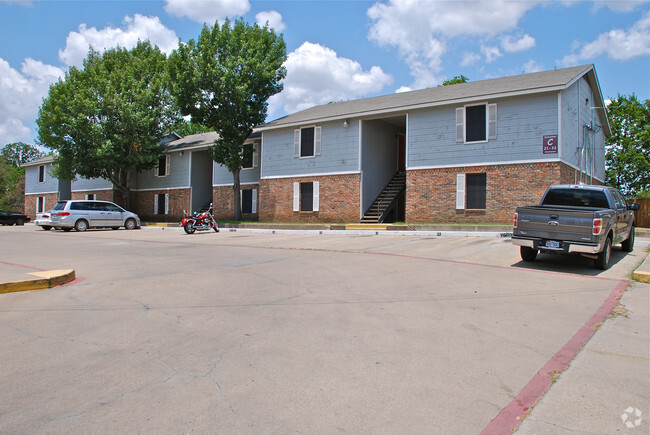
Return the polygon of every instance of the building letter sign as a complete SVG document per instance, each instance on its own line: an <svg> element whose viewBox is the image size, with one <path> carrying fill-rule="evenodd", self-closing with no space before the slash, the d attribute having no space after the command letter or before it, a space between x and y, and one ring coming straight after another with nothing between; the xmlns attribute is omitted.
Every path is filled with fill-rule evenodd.
<svg viewBox="0 0 650 435"><path fill-rule="evenodd" d="M543 154L558 154L558 145L557 143L558 139L558 135L543 135Z"/></svg>

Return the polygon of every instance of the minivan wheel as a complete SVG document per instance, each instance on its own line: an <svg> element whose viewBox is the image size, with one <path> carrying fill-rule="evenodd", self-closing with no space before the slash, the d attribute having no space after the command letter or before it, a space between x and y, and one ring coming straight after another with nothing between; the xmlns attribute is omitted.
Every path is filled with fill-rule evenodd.
<svg viewBox="0 0 650 435"><path fill-rule="evenodd" d="M125 223L125 229L130 230L132 230L136 228L137 226L137 224L135 220L130 218L131 219L127 219Z"/></svg>
<svg viewBox="0 0 650 435"><path fill-rule="evenodd" d="M88 224L86 220L80 219L75 224L75 230L79 232L83 232L84 231L88 228Z"/></svg>
<svg viewBox="0 0 650 435"><path fill-rule="evenodd" d="M46 231L52 230L50 229L53 227L49 226L45 225L46 226L42 226L42 229Z"/></svg>

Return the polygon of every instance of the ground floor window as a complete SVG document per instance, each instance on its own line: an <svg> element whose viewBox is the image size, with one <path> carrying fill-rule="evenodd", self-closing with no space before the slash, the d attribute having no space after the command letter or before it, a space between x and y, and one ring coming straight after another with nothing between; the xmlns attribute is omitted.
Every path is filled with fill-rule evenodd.
<svg viewBox="0 0 650 435"><path fill-rule="evenodd" d="M84 199L89 200L96 200L96 194L86 194L86 198Z"/></svg>
<svg viewBox="0 0 650 435"><path fill-rule="evenodd" d="M246 190L240 190L241 211L248 214L257 213L257 189L246 189Z"/></svg>
<svg viewBox="0 0 650 435"><path fill-rule="evenodd" d="M467 174L466 182L467 184L467 192L466 209L486 209L486 173L480 173L478 174Z"/></svg>
<svg viewBox="0 0 650 435"><path fill-rule="evenodd" d="M156 194L154 198L154 214L165 215L169 213L169 194Z"/></svg>
<svg viewBox="0 0 650 435"><path fill-rule="evenodd" d="M41 196L38 196L37 199L36 213L44 213L45 211L45 197Z"/></svg>
<svg viewBox="0 0 650 435"><path fill-rule="evenodd" d="M485 210L486 208L486 173L474 173L472 174L457 174L456 208L456 209Z"/></svg>
<svg viewBox="0 0 650 435"><path fill-rule="evenodd" d="M301 211L310 212L319 210L319 182L296 182L294 185L294 192L293 211Z"/></svg>

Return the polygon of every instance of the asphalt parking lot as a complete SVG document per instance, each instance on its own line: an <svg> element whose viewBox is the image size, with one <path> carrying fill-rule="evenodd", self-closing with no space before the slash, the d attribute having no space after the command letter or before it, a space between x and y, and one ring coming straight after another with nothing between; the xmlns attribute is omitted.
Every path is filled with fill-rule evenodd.
<svg viewBox="0 0 650 435"><path fill-rule="evenodd" d="M76 269L76 282L52 289L0 295L0 433L480 433L506 433L504 410L526 403L525 390L610 299L631 294L647 307L648 284L626 285L630 273L647 255L644 247L626 255L616 249L610 271L594 270L591 261L576 257L540 256L537 262L525 265L507 238L232 232L186 234L177 228L147 228L137 231L92 230L82 233L46 232L29 226L0 228L3 262L45 269ZM612 379L617 395L601 422L591 419L603 433L627 430L620 413L630 405L648 415L648 349L637 348L635 375L623 385ZM540 404L554 414L553 406L574 398L563 395L578 372L571 367L562 373ZM528 433L561 431L572 423L554 427L535 408L527 419ZM598 325L594 339L606 337L610 320ZM647 334L647 310L636 328ZM648 429L648 419L627 433ZM560 398L550 404L543 401L560 391Z"/></svg>

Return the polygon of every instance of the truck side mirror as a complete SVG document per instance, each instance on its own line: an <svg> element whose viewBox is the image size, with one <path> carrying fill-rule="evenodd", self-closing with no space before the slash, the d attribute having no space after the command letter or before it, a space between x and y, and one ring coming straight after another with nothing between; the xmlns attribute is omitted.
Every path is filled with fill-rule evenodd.
<svg viewBox="0 0 650 435"><path fill-rule="evenodd" d="M639 203L631 203L633 204L628 204L628 210L637 211L639 211L640 205L639 207Z"/></svg>

